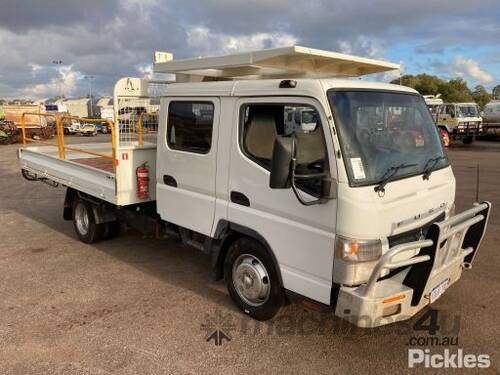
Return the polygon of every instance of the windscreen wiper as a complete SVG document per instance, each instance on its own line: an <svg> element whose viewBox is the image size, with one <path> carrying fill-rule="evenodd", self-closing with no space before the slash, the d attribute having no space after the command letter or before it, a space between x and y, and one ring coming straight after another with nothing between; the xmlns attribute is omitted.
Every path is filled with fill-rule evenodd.
<svg viewBox="0 0 500 375"><path fill-rule="evenodd" d="M424 170L422 178L425 180L428 180L434 168L438 163L440 161L448 158L445 156L440 156L432 158L431 158L427 160L426 164L424 166Z"/></svg>
<svg viewBox="0 0 500 375"><path fill-rule="evenodd" d="M417 164L408 164L404 163L399 165L388 168L377 185L374 189L377 192L384 192L385 190L385 186L398 171L402 169L413 167L417 166Z"/></svg>

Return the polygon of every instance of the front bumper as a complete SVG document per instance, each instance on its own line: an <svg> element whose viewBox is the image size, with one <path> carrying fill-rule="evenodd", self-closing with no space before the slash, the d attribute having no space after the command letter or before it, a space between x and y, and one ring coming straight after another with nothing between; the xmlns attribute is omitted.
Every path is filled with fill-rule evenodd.
<svg viewBox="0 0 500 375"><path fill-rule="evenodd" d="M478 122L467 122L463 123L460 123L456 128L455 135L458 136L475 136L479 134L480 130L480 123Z"/></svg>
<svg viewBox="0 0 500 375"><path fill-rule="evenodd" d="M360 327L374 327L408 319L439 297L444 290L459 279L463 269L470 269L485 232L492 203L484 202L446 220L433 223L428 230L425 239L398 245L391 248L382 256L374 268L367 283L356 287L341 287L339 293L335 311L336 315L343 318ZM389 276L380 277L386 271L392 271Z"/></svg>

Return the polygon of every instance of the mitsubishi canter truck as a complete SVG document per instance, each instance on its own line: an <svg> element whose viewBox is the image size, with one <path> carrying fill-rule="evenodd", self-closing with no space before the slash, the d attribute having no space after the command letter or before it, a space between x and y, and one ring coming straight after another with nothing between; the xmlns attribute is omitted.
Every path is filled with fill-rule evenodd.
<svg viewBox="0 0 500 375"><path fill-rule="evenodd" d="M313 301L360 327L374 327L409 318L442 296L473 264L486 229L491 203L479 201L463 213L454 212L455 178L425 101L415 90L400 86L339 77L355 77L399 68L396 64L296 46L216 57L155 62L155 72L176 74L176 81L165 83L130 78L120 79L115 88L115 114L125 107L144 106L143 117L157 116L156 127L143 125L142 114L135 123L112 128L112 143L23 147L18 151L22 173L28 179L67 187L63 217L73 221L76 234L83 242L90 243L117 235L121 223L157 237L176 236L185 244L195 247L210 256L214 279L224 279L231 298L243 312L258 320L271 319L288 300Z"/></svg>

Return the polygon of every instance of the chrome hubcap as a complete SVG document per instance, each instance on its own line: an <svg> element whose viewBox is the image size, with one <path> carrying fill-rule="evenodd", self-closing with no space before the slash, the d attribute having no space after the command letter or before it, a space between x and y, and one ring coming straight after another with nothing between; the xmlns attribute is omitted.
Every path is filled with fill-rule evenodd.
<svg viewBox="0 0 500 375"><path fill-rule="evenodd" d="M261 261L252 255L248 254L244 254L239 256L233 264L232 273L232 278L233 284L240 298L249 305L254 306L259 306L263 304L268 300L270 293L270 281L268 273Z"/></svg>
<svg viewBox="0 0 500 375"><path fill-rule="evenodd" d="M75 210L75 221L77 229L80 234L85 235L88 233L89 227L89 217L88 212L86 207L83 203L79 202Z"/></svg>

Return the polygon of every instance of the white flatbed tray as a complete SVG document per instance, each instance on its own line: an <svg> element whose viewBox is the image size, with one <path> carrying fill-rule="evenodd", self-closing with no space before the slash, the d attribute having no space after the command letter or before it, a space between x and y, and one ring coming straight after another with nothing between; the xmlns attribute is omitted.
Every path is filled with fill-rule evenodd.
<svg viewBox="0 0 500 375"><path fill-rule="evenodd" d="M114 204L117 204L117 192L115 175L112 169L112 162L103 158L97 158L92 155L75 151L66 151L66 159L60 159L58 156L58 151L56 147L48 146L30 146L25 148L20 148L18 152L21 168L35 174L40 178L44 178L75 189ZM108 151L111 147L110 143L95 143L91 144L83 144L75 145L82 149L97 152Z"/></svg>

